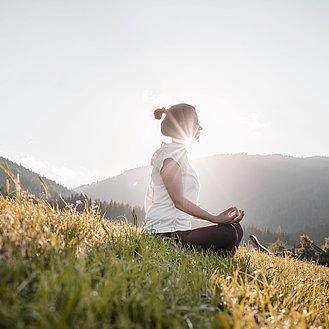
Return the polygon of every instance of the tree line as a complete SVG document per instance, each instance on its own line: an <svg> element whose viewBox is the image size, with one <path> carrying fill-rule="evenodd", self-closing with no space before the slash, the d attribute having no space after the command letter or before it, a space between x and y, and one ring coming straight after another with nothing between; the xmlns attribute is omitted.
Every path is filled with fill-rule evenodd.
<svg viewBox="0 0 329 329"><path fill-rule="evenodd" d="M273 243L279 239L279 240L284 241L285 244L290 245L294 245L296 242L293 238L292 236L285 232L279 227L276 231L276 232L271 231L269 228L259 228L252 224L247 224L249 225L243 225L244 233L243 242L247 242L249 235L256 235L260 241L267 246Z"/></svg>
<svg viewBox="0 0 329 329"><path fill-rule="evenodd" d="M57 197L51 200L50 201L51 205L59 209L63 209L69 205L73 205L78 212L84 212L87 206L88 209L92 208L97 210L103 218L120 222L126 221L130 224L141 226L144 220L145 214L144 210L138 206L133 207L127 203L121 203L113 201L107 202L98 200L94 200L88 197L81 193L82 194L73 194L67 197Z"/></svg>

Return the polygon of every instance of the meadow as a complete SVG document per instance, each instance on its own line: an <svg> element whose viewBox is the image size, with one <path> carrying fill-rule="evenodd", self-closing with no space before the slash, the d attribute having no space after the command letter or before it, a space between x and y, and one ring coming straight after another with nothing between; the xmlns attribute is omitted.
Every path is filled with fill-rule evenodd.
<svg viewBox="0 0 329 329"><path fill-rule="evenodd" d="M212 252L202 252L177 246L173 241L146 235L142 229L126 224L118 224L100 217L96 203L82 213L76 212L76 205L68 204L64 210L57 209L44 200L38 199L24 191L19 191L17 199L0 196L0 328L200 328L329 328L329 268L291 258L274 256L257 253L247 246L241 247L234 258L223 258Z"/></svg>

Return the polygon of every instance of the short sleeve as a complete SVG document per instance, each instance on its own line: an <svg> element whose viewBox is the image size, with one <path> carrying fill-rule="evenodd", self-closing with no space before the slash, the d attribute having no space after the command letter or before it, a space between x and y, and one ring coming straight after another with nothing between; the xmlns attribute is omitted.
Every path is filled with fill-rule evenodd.
<svg viewBox="0 0 329 329"><path fill-rule="evenodd" d="M187 153L185 148L180 147L172 150L167 149L162 152L159 153L154 160L153 165L157 170L160 174L160 172L163 166L163 164L166 159L170 159L170 158L177 162L178 164L181 168L183 173L187 172L188 162L187 157Z"/></svg>

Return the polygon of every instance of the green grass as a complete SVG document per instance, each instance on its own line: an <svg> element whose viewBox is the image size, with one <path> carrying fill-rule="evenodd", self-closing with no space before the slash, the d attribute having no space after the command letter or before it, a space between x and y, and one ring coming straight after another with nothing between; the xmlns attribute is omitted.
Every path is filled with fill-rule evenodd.
<svg viewBox="0 0 329 329"><path fill-rule="evenodd" d="M329 269L324 267L291 259L256 253L247 247L241 248L233 259L222 258L213 253L203 253L177 246L172 241L145 235L141 230L125 225L116 225L99 217L96 207L81 214L75 211L74 206L69 206L63 211L57 211L40 199L35 206L24 191L18 200L11 200L0 197L0 328L242 328L329 328Z"/></svg>

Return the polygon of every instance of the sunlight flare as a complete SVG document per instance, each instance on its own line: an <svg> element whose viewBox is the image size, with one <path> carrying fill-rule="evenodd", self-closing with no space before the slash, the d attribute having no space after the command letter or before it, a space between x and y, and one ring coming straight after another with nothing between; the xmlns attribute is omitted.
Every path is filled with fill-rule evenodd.
<svg viewBox="0 0 329 329"><path fill-rule="evenodd" d="M199 143L199 142L192 138L188 138L185 142L186 147L188 151L191 156L197 156L201 154L200 152Z"/></svg>

